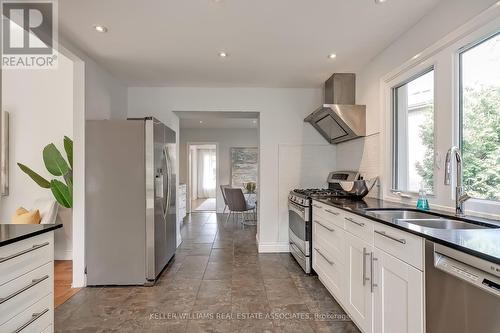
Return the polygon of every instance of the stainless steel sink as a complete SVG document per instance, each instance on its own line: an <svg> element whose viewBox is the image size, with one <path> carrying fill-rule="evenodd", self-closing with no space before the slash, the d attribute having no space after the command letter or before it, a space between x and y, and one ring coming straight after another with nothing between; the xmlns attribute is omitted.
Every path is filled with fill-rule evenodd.
<svg viewBox="0 0 500 333"><path fill-rule="evenodd" d="M441 229L487 229L488 227L486 226L474 224L457 220L446 219L442 218L432 219L400 219L397 221L402 221L408 223L417 225L428 228Z"/></svg>
<svg viewBox="0 0 500 333"><path fill-rule="evenodd" d="M446 218L414 210L396 209L366 209L366 214L387 221L392 221L396 223L403 222L428 228L441 229L479 229L498 228L498 226L492 225L481 225L453 219Z"/></svg>
<svg viewBox="0 0 500 333"><path fill-rule="evenodd" d="M399 220L404 219L436 219L437 217L433 215L422 212L409 210L400 210L378 209L366 209L367 214L377 218L394 220L395 219Z"/></svg>

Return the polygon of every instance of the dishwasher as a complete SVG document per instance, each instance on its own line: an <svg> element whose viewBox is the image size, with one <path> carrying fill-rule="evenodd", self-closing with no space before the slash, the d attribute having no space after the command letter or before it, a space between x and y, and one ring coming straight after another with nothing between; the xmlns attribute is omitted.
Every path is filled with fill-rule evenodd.
<svg viewBox="0 0 500 333"><path fill-rule="evenodd" d="M500 333L500 265L470 255L430 241L425 242L425 265L426 333Z"/></svg>

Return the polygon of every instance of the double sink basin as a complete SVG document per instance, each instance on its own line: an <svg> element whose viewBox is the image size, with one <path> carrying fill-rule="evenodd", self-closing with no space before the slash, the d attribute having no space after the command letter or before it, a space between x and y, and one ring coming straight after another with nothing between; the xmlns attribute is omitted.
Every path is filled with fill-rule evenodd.
<svg viewBox="0 0 500 333"><path fill-rule="evenodd" d="M448 217L443 217L412 209L388 209L374 208L372 209L365 209L367 215L383 220L396 223L403 222L427 228L438 229L484 229L499 228L500 226L485 223L477 224L457 219L453 219Z"/></svg>

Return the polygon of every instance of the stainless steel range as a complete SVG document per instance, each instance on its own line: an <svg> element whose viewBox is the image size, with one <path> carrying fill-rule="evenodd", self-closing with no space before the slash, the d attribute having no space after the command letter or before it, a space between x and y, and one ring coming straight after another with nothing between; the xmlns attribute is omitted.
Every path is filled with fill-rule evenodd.
<svg viewBox="0 0 500 333"><path fill-rule="evenodd" d="M311 273L312 262L311 259L312 246L311 242L312 236L312 199L336 197L345 197L350 195L341 185L340 181L345 181L352 182L360 179L359 173L355 171L339 171L337 172L331 172L328 177L328 189L295 189L291 191L288 197L289 225L289 241L290 252L307 274Z"/></svg>

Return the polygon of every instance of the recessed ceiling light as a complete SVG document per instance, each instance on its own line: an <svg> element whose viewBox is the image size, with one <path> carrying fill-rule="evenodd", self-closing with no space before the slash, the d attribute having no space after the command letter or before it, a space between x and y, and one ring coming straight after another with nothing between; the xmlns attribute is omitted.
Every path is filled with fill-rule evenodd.
<svg viewBox="0 0 500 333"><path fill-rule="evenodd" d="M106 33L108 30L108 28L104 26L100 25L95 25L94 28L97 32L104 33Z"/></svg>
<svg viewBox="0 0 500 333"><path fill-rule="evenodd" d="M332 53L328 55L328 58L331 59L335 59L336 58L336 54Z"/></svg>
<svg viewBox="0 0 500 333"><path fill-rule="evenodd" d="M375 0L376 5L377 4L381 4L386 2L388 0Z"/></svg>
<svg viewBox="0 0 500 333"><path fill-rule="evenodd" d="M419 58L421 54L419 53L417 54L412 57L413 60Z"/></svg>
<svg viewBox="0 0 500 333"><path fill-rule="evenodd" d="M227 53L222 51L223 52L219 52L219 57L224 58L228 56L228 54Z"/></svg>
<svg viewBox="0 0 500 333"><path fill-rule="evenodd" d="M201 120L198 122L201 124L204 122Z"/></svg>

